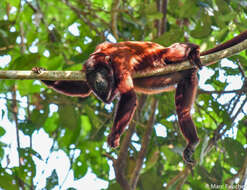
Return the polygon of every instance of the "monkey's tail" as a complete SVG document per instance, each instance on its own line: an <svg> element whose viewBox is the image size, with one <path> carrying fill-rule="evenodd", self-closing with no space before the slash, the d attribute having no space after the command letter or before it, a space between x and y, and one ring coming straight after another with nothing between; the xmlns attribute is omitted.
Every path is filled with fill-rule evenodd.
<svg viewBox="0 0 247 190"><path fill-rule="evenodd" d="M247 39L247 30L241 33L237 36L230 40L218 45L219 46L217 46L213 48L200 53L201 56L207 55L213 53L229 48Z"/></svg>

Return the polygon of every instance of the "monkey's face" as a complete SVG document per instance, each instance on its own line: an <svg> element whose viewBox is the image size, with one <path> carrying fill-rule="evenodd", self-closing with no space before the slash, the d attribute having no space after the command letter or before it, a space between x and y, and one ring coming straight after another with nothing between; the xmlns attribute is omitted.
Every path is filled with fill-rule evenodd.
<svg viewBox="0 0 247 190"><path fill-rule="evenodd" d="M88 84L93 91L96 96L103 101L107 103L110 101L114 90L114 75L113 70L108 64L104 63L100 62L102 63L92 64L87 64L86 69L86 75Z"/></svg>

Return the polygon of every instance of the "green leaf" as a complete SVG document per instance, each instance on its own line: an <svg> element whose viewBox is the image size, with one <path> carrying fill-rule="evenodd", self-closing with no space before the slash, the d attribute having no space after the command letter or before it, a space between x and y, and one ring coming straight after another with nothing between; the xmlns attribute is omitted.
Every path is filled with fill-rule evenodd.
<svg viewBox="0 0 247 190"><path fill-rule="evenodd" d="M30 119L33 125L37 128L39 128L44 125L45 122L49 112L48 111L48 107L46 104L44 110L40 110L34 109L32 113L31 114Z"/></svg>
<svg viewBox="0 0 247 190"><path fill-rule="evenodd" d="M150 21L156 20L157 19L161 19L163 16L164 15L160 12L154 12L154 13L147 15L147 17L149 20Z"/></svg>
<svg viewBox="0 0 247 190"><path fill-rule="evenodd" d="M81 128L79 127L77 127L77 128L73 130L65 128L65 134L63 129L62 133L63 131L62 135L63 136L58 138L58 143L61 148L67 148L72 144L76 144L78 140L78 139L80 136L80 132ZM80 138L79 140L81 140Z"/></svg>
<svg viewBox="0 0 247 190"><path fill-rule="evenodd" d="M81 125L83 130L82 133L83 138L84 137L90 132L91 128L92 128L91 123L88 117L89 116L83 115L81 117Z"/></svg>
<svg viewBox="0 0 247 190"><path fill-rule="evenodd" d="M141 189L146 190L158 190L162 189L163 185L163 180L161 176L157 174L154 170L150 170L144 173L140 176L140 183L141 183L143 188Z"/></svg>
<svg viewBox="0 0 247 190"><path fill-rule="evenodd" d="M95 110L93 109L88 105L84 105L85 110L86 114L90 120L91 124L94 128L98 128L100 124L100 122L99 117L95 114Z"/></svg>
<svg viewBox="0 0 247 190"><path fill-rule="evenodd" d="M119 183L111 183L107 189L108 190L122 190L121 185L120 187Z"/></svg>
<svg viewBox="0 0 247 190"><path fill-rule="evenodd" d="M190 18L197 14L199 7L197 6L197 2L195 1L190 0L186 0L183 4L182 8L180 9L179 10L179 14L181 18ZM189 11L189 15L188 13Z"/></svg>
<svg viewBox="0 0 247 190"><path fill-rule="evenodd" d="M2 147L2 143L0 143L0 159L2 160L4 156L5 151L4 150L3 145Z"/></svg>
<svg viewBox="0 0 247 190"><path fill-rule="evenodd" d="M74 106L72 105L67 104L65 105L60 105L59 108L58 112L59 116L59 124L64 128L74 129L78 127L79 127L79 118Z"/></svg>
<svg viewBox="0 0 247 190"><path fill-rule="evenodd" d="M242 144L238 142L238 141L231 138L225 138L223 142L224 148L226 149L227 155L224 157L227 163L234 167L241 168L243 164L246 153L246 151L242 145Z"/></svg>
<svg viewBox="0 0 247 190"><path fill-rule="evenodd" d="M57 129L59 125L58 126L59 120L59 114L56 112L54 112L52 116L47 118L44 125L44 128L47 133L51 134Z"/></svg>
<svg viewBox="0 0 247 190"><path fill-rule="evenodd" d="M221 15L224 15L232 11L229 7L229 4L224 0L215 0L215 2L219 10Z"/></svg>
<svg viewBox="0 0 247 190"><path fill-rule="evenodd" d="M46 179L46 189L52 189L56 186L58 185L58 177L56 171L57 170L53 170L51 175Z"/></svg>
<svg viewBox="0 0 247 190"><path fill-rule="evenodd" d="M62 70L63 66L64 62L65 64L63 57L61 56L56 56L47 58L43 56L44 57L41 57L39 66L46 68L48 70Z"/></svg>
<svg viewBox="0 0 247 190"><path fill-rule="evenodd" d="M26 135L31 136L36 128L35 128L33 124L30 120L25 120L27 121L20 122L19 125L19 129Z"/></svg>
<svg viewBox="0 0 247 190"><path fill-rule="evenodd" d="M74 178L77 180L83 177L87 172L88 166L84 157L82 156L84 155L80 155L75 161L73 164L72 169L73 167L74 174Z"/></svg>
<svg viewBox="0 0 247 190"><path fill-rule="evenodd" d="M204 14L201 20L196 24L196 28L190 33L192 37L197 38L204 38L208 37L211 33L212 29L211 30L212 21L211 23L211 18L208 14Z"/></svg>
<svg viewBox="0 0 247 190"><path fill-rule="evenodd" d="M247 124L247 116L246 116L242 118L239 122L237 126L236 126L238 130L237 133L237 140L242 144L246 144L246 141L245 134L247 134L247 126L246 128Z"/></svg>
<svg viewBox="0 0 247 190"><path fill-rule="evenodd" d="M222 184L223 173L223 169L221 165L219 158L215 163L215 164L211 171L210 175L213 180L214 178L214 184L218 184L218 185Z"/></svg>
<svg viewBox="0 0 247 190"><path fill-rule="evenodd" d="M7 2L9 3L13 6L17 8L19 7L19 2L20 4L19 0L11 0Z"/></svg>
<svg viewBox="0 0 247 190"><path fill-rule="evenodd" d="M36 93L40 93L40 85L35 84L34 85L33 80L19 80L15 83L17 84L17 88L21 96L24 96Z"/></svg>
<svg viewBox="0 0 247 190"><path fill-rule="evenodd" d="M12 62L11 63L9 67L10 70L31 70L35 65L36 67L40 59L40 55L38 53L34 53L32 54L25 54L21 55Z"/></svg>
<svg viewBox="0 0 247 190"><path fill-rule="evenodd" d="M172 149L168 148L167 145L163 145L165 146L162 146L161 150L164 154L166 158L167 161L171 164L175 164L179 162L180 160L181 162L181 156L177 153L179 152L176 148Z"/></svg>
<svg viewBox="0 0 247 190"><path fill-rule="evenodd" d="M209 184L214 184L214 180L213 182L211 179L210 173L204 168L206 167L200 166L197 167L198 174L202 177L202 181L204 181L208 183Z"/></svg>
<svg viewBox="0 0 247 190"><path fill-rule="evenodd" d="M0 127L0 137L4 136L4 135L6 132L4 128L2 127Z"/></svg>
<svg viewBox="0 0 247 190"><path fill-rule="evenodd" d="M157 162L160 156L160 153L158 149L156 148L152 150L151 155L147 160L146 163L146 168L144 169L148 169L147 170L153 167Z"/></svg>
<svg viewBox="0 0 247 190"><path fill-rule="evenodd" d="M171 31L166 32L162 35L153 41L155 42L163 45L168 46L176 42L181 41L180 39L183 37L184 33L179 27L175 27L170 30Z"/></svg>
<svg viewBox="0 0 247 190"><path fill-rule="evenodd" d="M0 176L1 174L0 181L0 187L5 190L5 189L8 190L17 190L19 189L17 184L15 182L15 177L10 175L7 173L2 169L1 168Z"/></svg>

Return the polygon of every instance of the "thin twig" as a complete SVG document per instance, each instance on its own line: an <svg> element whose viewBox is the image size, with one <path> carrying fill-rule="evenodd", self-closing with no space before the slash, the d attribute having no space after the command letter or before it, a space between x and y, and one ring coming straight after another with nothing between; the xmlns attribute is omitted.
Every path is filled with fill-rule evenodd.
<svg viewBox="0 0 247 190"><path fill-rule="evenodd" d="M22 159L20 155L20 148L21 150L20 141L19 127L18 118L18 107L16 99L16 86L15 84L12 90L12 96L13 100L12 105L12 111L14 120L16 127L16 135L17 147L18 159L19 167L23 166L22 165L22 163L21 159ZM20 189L23 189L24 190L25 188L23 181L19 179L19 177L17 176L19 180L18 181Z"/></svg>
<svg viewBox="0 0 247 190"><path fill-rule="evenodd" d="M114 169L115 173L117 182L119 183L124 190L131 190L130 187L130 186L126 177L126 172L125 174L126 169L128 154L128 148L130 144L132 135L135 131L135 124L132 122L129 126L129 127L125 135L121 144L120 149L117 160L114 163L113 161Z"/></svg>
<svg viewBox="0 0 247 190"><path fill-rule="evenodd" d="M161 20L161 28L160 31L161 29L161 34L165 33L166 32L167 18L167 8L168 0L162 0L162 9L161 7L163 16Z"/></svg>
<svg viewBox="0 0 247 190"><path fill-rule="evenodd" d="M131 190L131 187L126 176L126 169L128 157L128 148L131 147L131 138L135 131L136 122L131 122L127 131L126 132L124 137L121 143L120 150L118 156L118 157L113 163L115 173L117 182L119 183L124 190ZM144 102L139 102L137 109L139 111L136 111L133 119L136 120L138 120L138 113L140 113Z"/></svg>
<svg viewBox="0 0 247 190"><path fill-rule="evenodd" d="M239 183L240 185L246 180L244 179L246 174L247 168L247 156L246 154L245 159L242 166L238 172L229 178L225 180L225 183L229 185L229 186L233 184L237 178L241 178L240 179Z"/></svg>
<svg viewBox="0 0 247 190"><path fill-rule="evenodd" d="M63 2L73 11L74 11L75 14L78 14L76 15L84 21L82 22L84 22L92 29L100 36L102 36L102 33L98 30L97 26L96 26L91 22L90 22L88 18L86 18L87 15L78 8L72 5L69 1L70 0L62 0L62 2Z"/></svg>
<svg viewBox="0 0 247 190"><path fill-rule="evenodd" d="M122 1L118 0L113 0L112 4L111 13L111 27L114 37L118 40L119 38L118 33L117 24L118 10L120 6L120 2Z"/></svg>
<svg viewBox="0 0 247 190"><path fill-rule="evenodd" d="M166 190L171 189L169 188L178 182L178 181L182 180L184 183L184 179L189 175L190 171L191 170L187 167L182 171L177 174L179 175L177 175L170 180L165 189L168 189Z"/></svg>
<svg viewBox="0 0 247 190"><path fill-rule="evenodd" d="M215 90L209 91L201 89L199 89L197 93L198 94L211 94L209 95L214 94L227 94L234 93L238 93L242 91L242 89L232 90L218 90L220 91Z"/></svg>
<svg viewBox="0 0 247 190"><path fill-rule="evenodd" d="M114 162L115 162L115 158L109 154L107 153L102 153L102 155L106 157Z"/></svg>

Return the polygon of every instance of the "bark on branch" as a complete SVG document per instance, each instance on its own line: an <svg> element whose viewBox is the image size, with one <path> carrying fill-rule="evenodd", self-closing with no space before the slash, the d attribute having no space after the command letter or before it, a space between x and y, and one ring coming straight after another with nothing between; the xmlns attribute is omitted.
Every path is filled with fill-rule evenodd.
<svg viewBox="0 0 247 190"><path fill-rule="evenodd" d="M10 71L3 70L1 71L0 72L0 79L29 79L50 80L85 80L85 75L83 71L43 71L39 74L37 74L31 71ZM212 64L224 58L226 58L234 55L246 49L247 49L247 40L244 41L232 47L219 52L204 56L201 57L202 64L205 66ZM160 68L154 69L151 73L150 71L144 72L139 72L133 73L133 78L140 78L158 75L164 75L170 73L179 71L189 69L193 67L188 61L186 61L178 64L168 65L164 68Z"/></svg>

